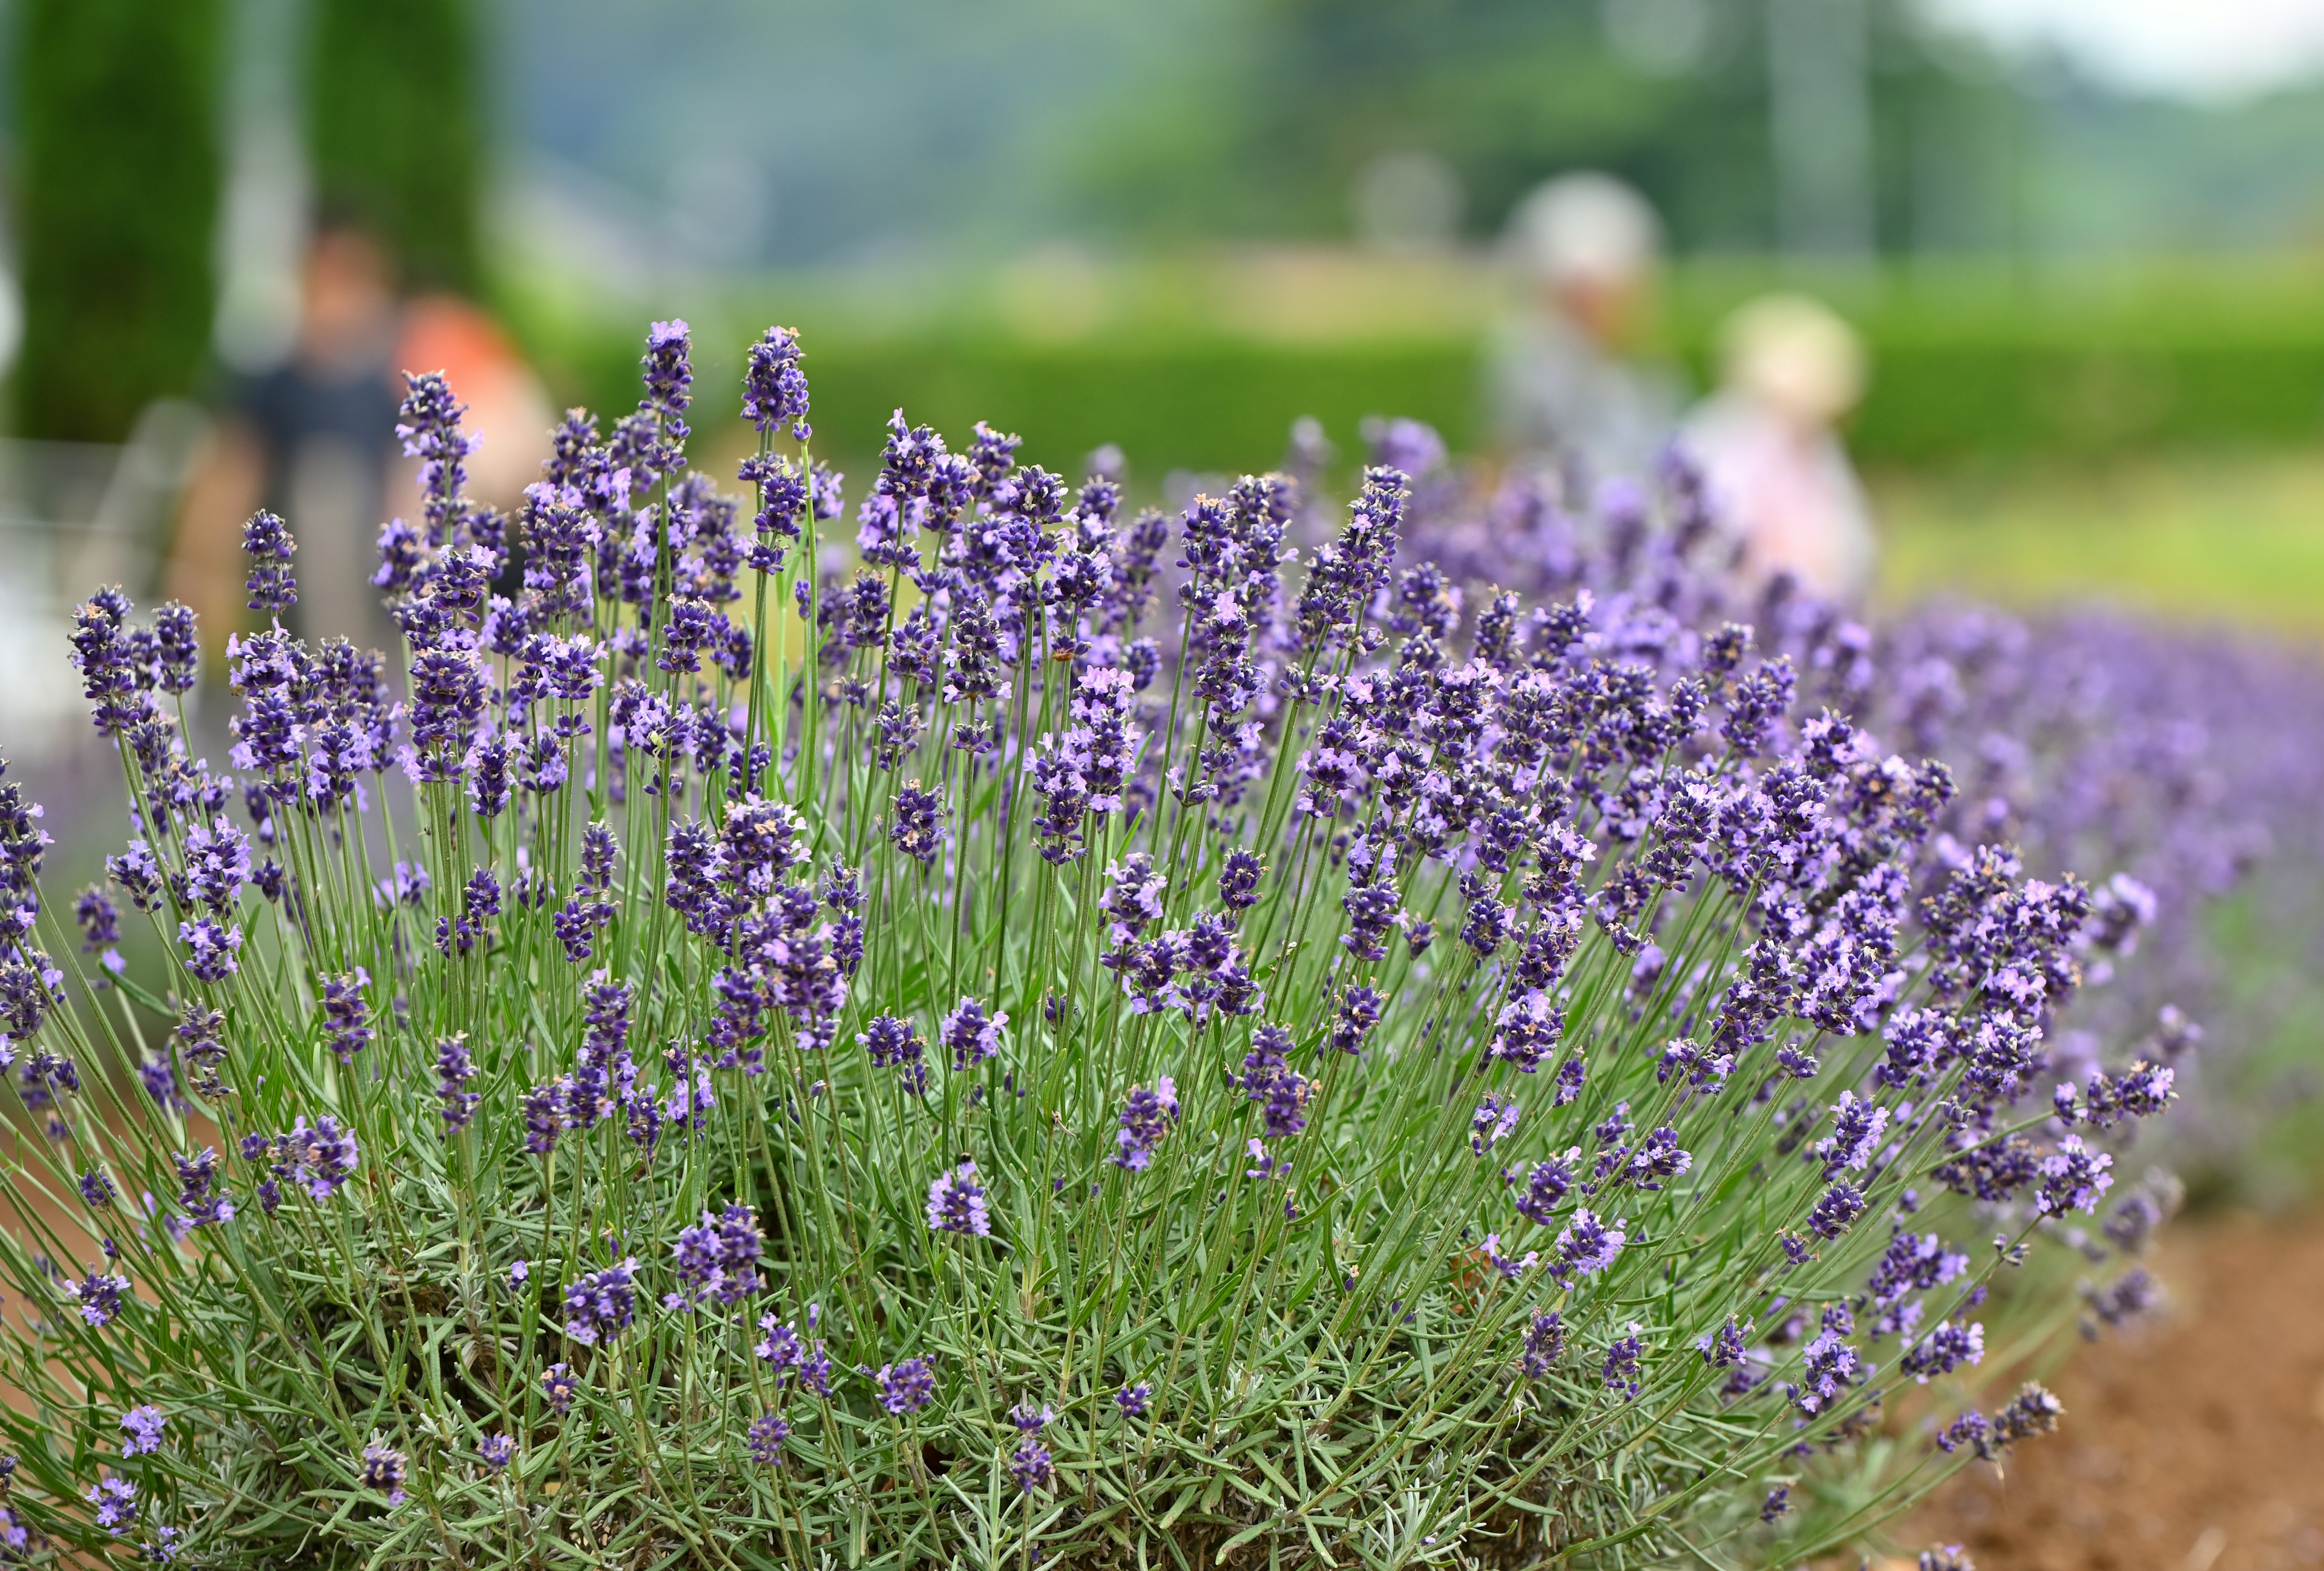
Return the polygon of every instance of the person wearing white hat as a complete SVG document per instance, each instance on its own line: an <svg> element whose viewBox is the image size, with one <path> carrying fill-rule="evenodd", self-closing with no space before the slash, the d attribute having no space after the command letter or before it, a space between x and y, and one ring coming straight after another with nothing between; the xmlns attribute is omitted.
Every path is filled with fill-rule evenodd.
<svg viewBox="0 0 2324 1571"><path fill-rule="evenodd" d="M1859 599L1871 586L1876 546L1868 505L1835 427L1861 399L1868 374L1862 345L1849 326L1821 302L1799 294L1772 294L1747 303L1728 319L1721 332L1722 371L1720 390L1689 415L1681 436L1682 448L1701 466L1717 520L1740 542L1742 571L1758 584L1785 573L1815 596L1845 603Z"/></svg>
<svg viewBox="0 0 2324 1571"><path fill-rule="evenodd" d="M1517 461L1547 465L1565 476L1571 495L1609 477L1646 476L1676 424L1683 391L1675 372L1638 359L1636 342L1651 304L1660 264L1663 226L1650 205L1633 188L1607 174L1585 171L1563 174L1539 186L1515 208L1508 226L1508 251L1529 288L1527 308L1499 332L1491 361L1492 393L1499 439Z"/></svg>

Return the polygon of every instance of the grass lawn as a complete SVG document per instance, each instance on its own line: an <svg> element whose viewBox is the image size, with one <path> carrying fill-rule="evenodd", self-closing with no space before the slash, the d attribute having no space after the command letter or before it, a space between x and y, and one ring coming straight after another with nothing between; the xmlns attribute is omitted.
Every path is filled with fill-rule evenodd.
<svg viewBox="0 0 2324 1571"><path fill-rule="evenodd" d="M2324 637L2324 453L2168 455L2088 464L2018 464L1976 469L1877 473L1868 477L1882 533L1881 599L1894 605L1950 589L2020 607L2077 598L2102 598L2182 620L2258 626L2302 636Z"/></svg>

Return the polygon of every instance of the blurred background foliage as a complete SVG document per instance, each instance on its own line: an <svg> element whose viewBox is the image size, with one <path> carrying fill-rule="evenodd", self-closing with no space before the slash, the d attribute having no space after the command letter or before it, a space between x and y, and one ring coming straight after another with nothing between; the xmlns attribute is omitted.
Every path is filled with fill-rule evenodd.
<svg viewBox="0 0 2324 1571"><path fill-rule="evenodd" d="M152 398L192 391L208 359L214 292L212 234L222 185L219 161L225 0L20 0L14 62L14 202L23 298L13 424L23 435L53 439L117 440Z"/></svg>
<svg viewBox="0 0 2324 1571"><path fill-rule="evenodd" d="M641 310L742 323L779 316L809 328L835 432L902 402L945 425L991 414L1062 450L1111 439L1148 466L1265 463L1295 407L1345 430L1359 413L1392 408L1472 433L1479 338L1505 303L1490 246L1515 199L1558 170L1602 167L1636 183L1665 216L1675 260L1659 338L1703 384L1711 328L1735 301L1774 282L1810 281L1866 332L1877 375L1851 441L1872 466L2197 445L2306 445L2324 428L2324 90L2298 79L2220 103L2110 88L2061 56L2005 49L1933 4L1876 0L1172 0L1142 8L1003 0L969 11L921 0L679 0L646 9L600 0L23 1L15 11L12 161L20 319L18 430L117 439L145 400L193 385L217 259L228 292L290 267L281 230L238 217L286 200L358 216L392 241L408 284L486 295L516 327L558 396L614 402ZM1853 148L1857 163L1785 175L1787 124ZM1819 88L1786 122L1781 84L1804 70Z"/></svg>
<svg viewBox="0 0 2324 1571"><path fill-rule="evenodd" d="M307 61L306 107L315 205L359 220L385 239L401 263L403 282L411 288L474 292L482 285L479 183L485 164L475 23L467 0L401 0L389 6L364 0L313 0Z"/></svg>

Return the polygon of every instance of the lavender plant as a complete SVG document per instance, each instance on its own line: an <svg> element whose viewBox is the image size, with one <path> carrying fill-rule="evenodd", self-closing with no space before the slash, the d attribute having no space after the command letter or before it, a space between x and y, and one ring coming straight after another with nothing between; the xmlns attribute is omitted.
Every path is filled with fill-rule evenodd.
<svg viewBox="0 0 2324 1571"><path fill-rule="evenodd" d="M814 457L798 338L775 328L748 355L749 513L687 464L688 340L679 322L650 333L641 405L607 428L575 411L515 520L464 495L461 411L439 377L414 377L399 430L421 467L422 515L385 528L377 578L401 633L400 699L384 656L291 636L293 541L281 520L252 520L250 604L271 625L230 644L234 778L189 755L180 703L195 680L189 619L97 594L73 635L97 728L119 747L134 837L71 907L41 899L38 809L0 784L0 866L12 911L0 1003L23 1112L0 1263L23 1305L5 1323L5 1552L28 1559L126 1547L183 1564L540 1566L1762 1563L1858 1539L1954 1469L2055 1426L2046 1391L1982 1400L1987 1288L2038 1240L2107 1200L2110 1132L2170 1100L2172 1070L2128 1061L2057 1087L2045 1030L2135 924L2079 882L2027 880L2005 847L1935 853L1955 786L1800 692L1825 679L1714 616L1692 493L1618 520L1604 550L1652 550L1671 589L1463 605L1451 567L1397 564L1411 482L1379 464L1300 573L1291 539L1314 492L1282 474L1128 518L1111 479L1068 485L982 425L964 452L899 415L854 512L858 567L816 570L847 505L841 477ZM116 963L121 920L151 922L170 966L159 984ZM2144 1238L2144 1194L2107 1215L2126 1248Z"/></svg>
<svg viewBox="0 0 2324 1571"><path fill-rule="evenodd" d="M2045 1023L2055 1068L2080 1080L2133 1041L2144 1056L2173 1065L2187 1102L2147 1150L2253 1197L2280 1199L2314 1185L2312 1115L2286 1114L2316 1091L2303 1045L2313 1037L2315 949L2324 848L2306 801L2324 731L2324 673L2307 652L2232 634L2177 628L2089 606L2024 620L1982 605L1937 603L1885 621L1863 621L1779 579L1747 594L1731 576L1699 570L1728 549L1680 467L1671 530L1652 530L1643 492L1617 481L1579 513L1524 472L1485 485L1452 467L1440 439L1409 421L1371 430L1373 459L1405 464L1416 476L1411 543L1455 596L1503 582L1536 599L1644 597L1693 627L1732 617L1753 624L1765 651L1791 658L1812 695L1918 755L1944 761L1962 788L1938 815L1930 855L1958 868L1986 844L2015 846L2026 872L2050 880L2080 866L2108 871L2094 897L2138 956L2105 987L2086 987ZM2209 1051L2186 1053L2209 1030Z"/></svg>

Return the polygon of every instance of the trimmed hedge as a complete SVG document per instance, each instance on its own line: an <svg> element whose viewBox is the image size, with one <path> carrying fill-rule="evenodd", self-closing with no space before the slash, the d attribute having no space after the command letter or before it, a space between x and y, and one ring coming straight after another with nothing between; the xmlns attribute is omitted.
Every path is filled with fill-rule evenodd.
<svg viewBox="0 0 2324 1571"><path fill-rule="evenodd" d="M1867 464L1919 464L1998 455L2099 455L2159 445L2295 445L2324 436L2324 287L2246 286L2223 276L2169 291L2049 302L1998 294L1928 300L1895 290L1881 302L1849 312L1867 336L1875 381L1850 431L1853 450ZM761 315L737 314L732 332L739 347L750 320L791 320L807 331L816 425L825 444L846 454L867 451L892 408L960 437L976 418L1036 435L1028 456L1063 468L1107 440L1120 444L1139 475L1152 478L1173 467L1236 470L1276 462L1294 416L1314 414L1346 451L1364 414L1403 413L1437 424L1456 449L1474 448L1484 433L1479 342L1442 337L1289 345L1141 328L1059 344L957 329L881 337L817 328L813 311L770 296ZM635 403L638 344L583 317L557 320L518 309L519 328L562 398L619 412ZM1726 304L1749 291L1730 280L1695 289L1672 311L1671 339L1699 386L1707 383L1715 325ZM708 346L725 329L697 321L697 341Z"/></svg>

